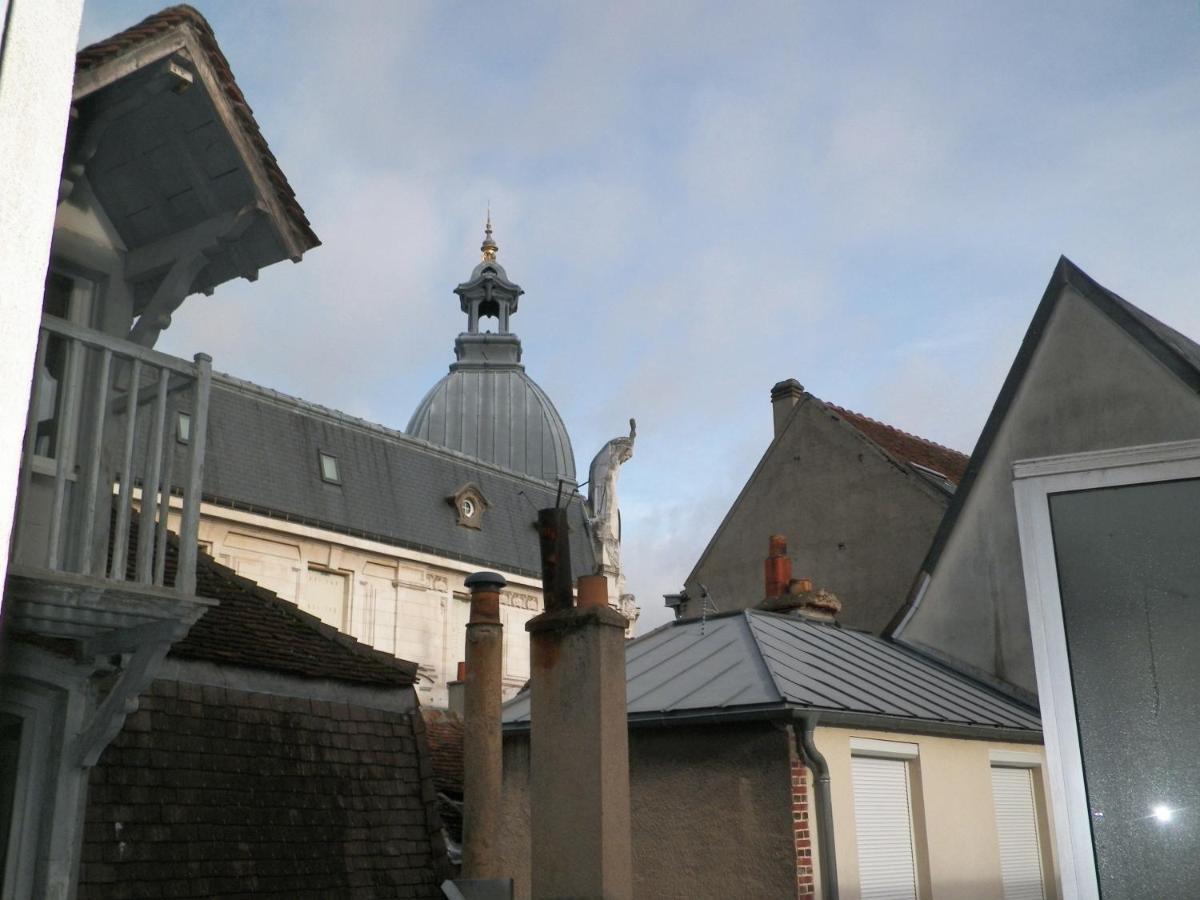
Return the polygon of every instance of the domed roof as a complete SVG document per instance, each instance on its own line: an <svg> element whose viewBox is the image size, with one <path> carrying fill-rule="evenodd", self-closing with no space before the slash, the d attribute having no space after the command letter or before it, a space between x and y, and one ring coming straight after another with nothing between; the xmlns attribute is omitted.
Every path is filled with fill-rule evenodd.
<svg viewBox="0 0 1200 900"><path fill-rule="evenodd" d="M481 250L484 258L473 270L471 279L454 289L468 318L468 330L459 335L455 343L456 362L450 366L450 372L431 389L418 406L405 430L408 434L519 473L550 482L565 479L575 482L576 472L572 447L564 422L544 391L526 374L520 362L522 350L519 338L509 330L510 317L516 313L522 289L510 280L496 259L497 246L493 240L489 215ZM496 317L500 333L481 333L480 318Z"/></svg>
<svg viewBox="0 0 1200 900"><path fill-rule="evenodd" d="M520 367L481 367L457 365L428 392L415 411L406 430L408 434L514 471L547 481L555 481L560 478L574 481L576 475L574 457L568 433L562 419L547 395Z"/></svg>

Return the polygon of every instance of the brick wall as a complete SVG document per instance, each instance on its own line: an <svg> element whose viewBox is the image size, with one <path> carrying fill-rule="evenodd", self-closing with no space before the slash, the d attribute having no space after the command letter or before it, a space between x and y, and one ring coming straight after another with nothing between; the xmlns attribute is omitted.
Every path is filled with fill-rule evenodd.
<svg viewBox="0 0 1200 900"><path fill-rule="evenodd" d="M811 837L809 827L809 799L807 771L803 759L796 754L793 742L788 742L792 748L790 753L791 777L791 804L796 866L796 892L797 900L815 900L816 896Z"/></svg>
<svg viewBox="0 0 1200 900"><path fill-rule="evenodd" d="M78 900L118 900L122 898L279 897L295 898L436 898L445 863L428 762L422 758L423 726L412 721L417 714L169 681L156 681L91 772Z"/></svg>

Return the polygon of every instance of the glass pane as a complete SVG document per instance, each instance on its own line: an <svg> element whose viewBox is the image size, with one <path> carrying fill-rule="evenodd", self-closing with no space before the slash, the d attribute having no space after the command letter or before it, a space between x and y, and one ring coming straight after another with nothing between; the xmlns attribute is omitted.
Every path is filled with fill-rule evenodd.
<svg viewBox="0 0 1200 900"><path fill-rule="evenodd" d="M44 364L36 374L39 383L38 404L34 453L38 456L54 458L57 451L60 417L63 395L62 386L66 371L69 349L67 341L56 335L48 337Z"/></svg>
<svg viewBox="0 0 1200 900"><path fill-rule="evenodd" d="M324 454L320 454L320 459L322 476L325 480L335 482L339 481L337 458Z"/></svg>
<svg viewBox="0 0 1200 900"><path fill-rule="evenodd" d="M1200 889L1200 661L1200 480L1186 480L1052 495L1050 507L1083 763L1101 891L1105 900L1154 897L1158 900L1196 900Z"/></svg>

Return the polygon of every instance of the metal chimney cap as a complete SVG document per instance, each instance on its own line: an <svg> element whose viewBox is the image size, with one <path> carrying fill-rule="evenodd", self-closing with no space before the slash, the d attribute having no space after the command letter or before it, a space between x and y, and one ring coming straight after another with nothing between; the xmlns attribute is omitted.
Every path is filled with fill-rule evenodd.
<svg viewBox="0 0 1200 900"><path fill-rule="evenodd" d="M498 591L504 588L507 584L506 579L498 573L490 571L481 571L470 574L465 580L465 586L473 591L490 589Z"/></svg>

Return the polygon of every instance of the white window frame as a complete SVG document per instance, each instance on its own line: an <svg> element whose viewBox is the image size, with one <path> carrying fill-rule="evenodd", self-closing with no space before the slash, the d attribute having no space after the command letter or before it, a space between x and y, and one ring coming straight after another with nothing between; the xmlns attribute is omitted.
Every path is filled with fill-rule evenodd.
<svg viewBox="0 0 1200 900"><path fill-rule="evenodd" d="M1056 493L1200 478L1200 441L1192 440L1019 461L1013 464L1014 492L1031 635L1036 670L1062 890L1065 897L1099 900L1099 889L1072 685L1049 508L1049 496Z"/></svg>

